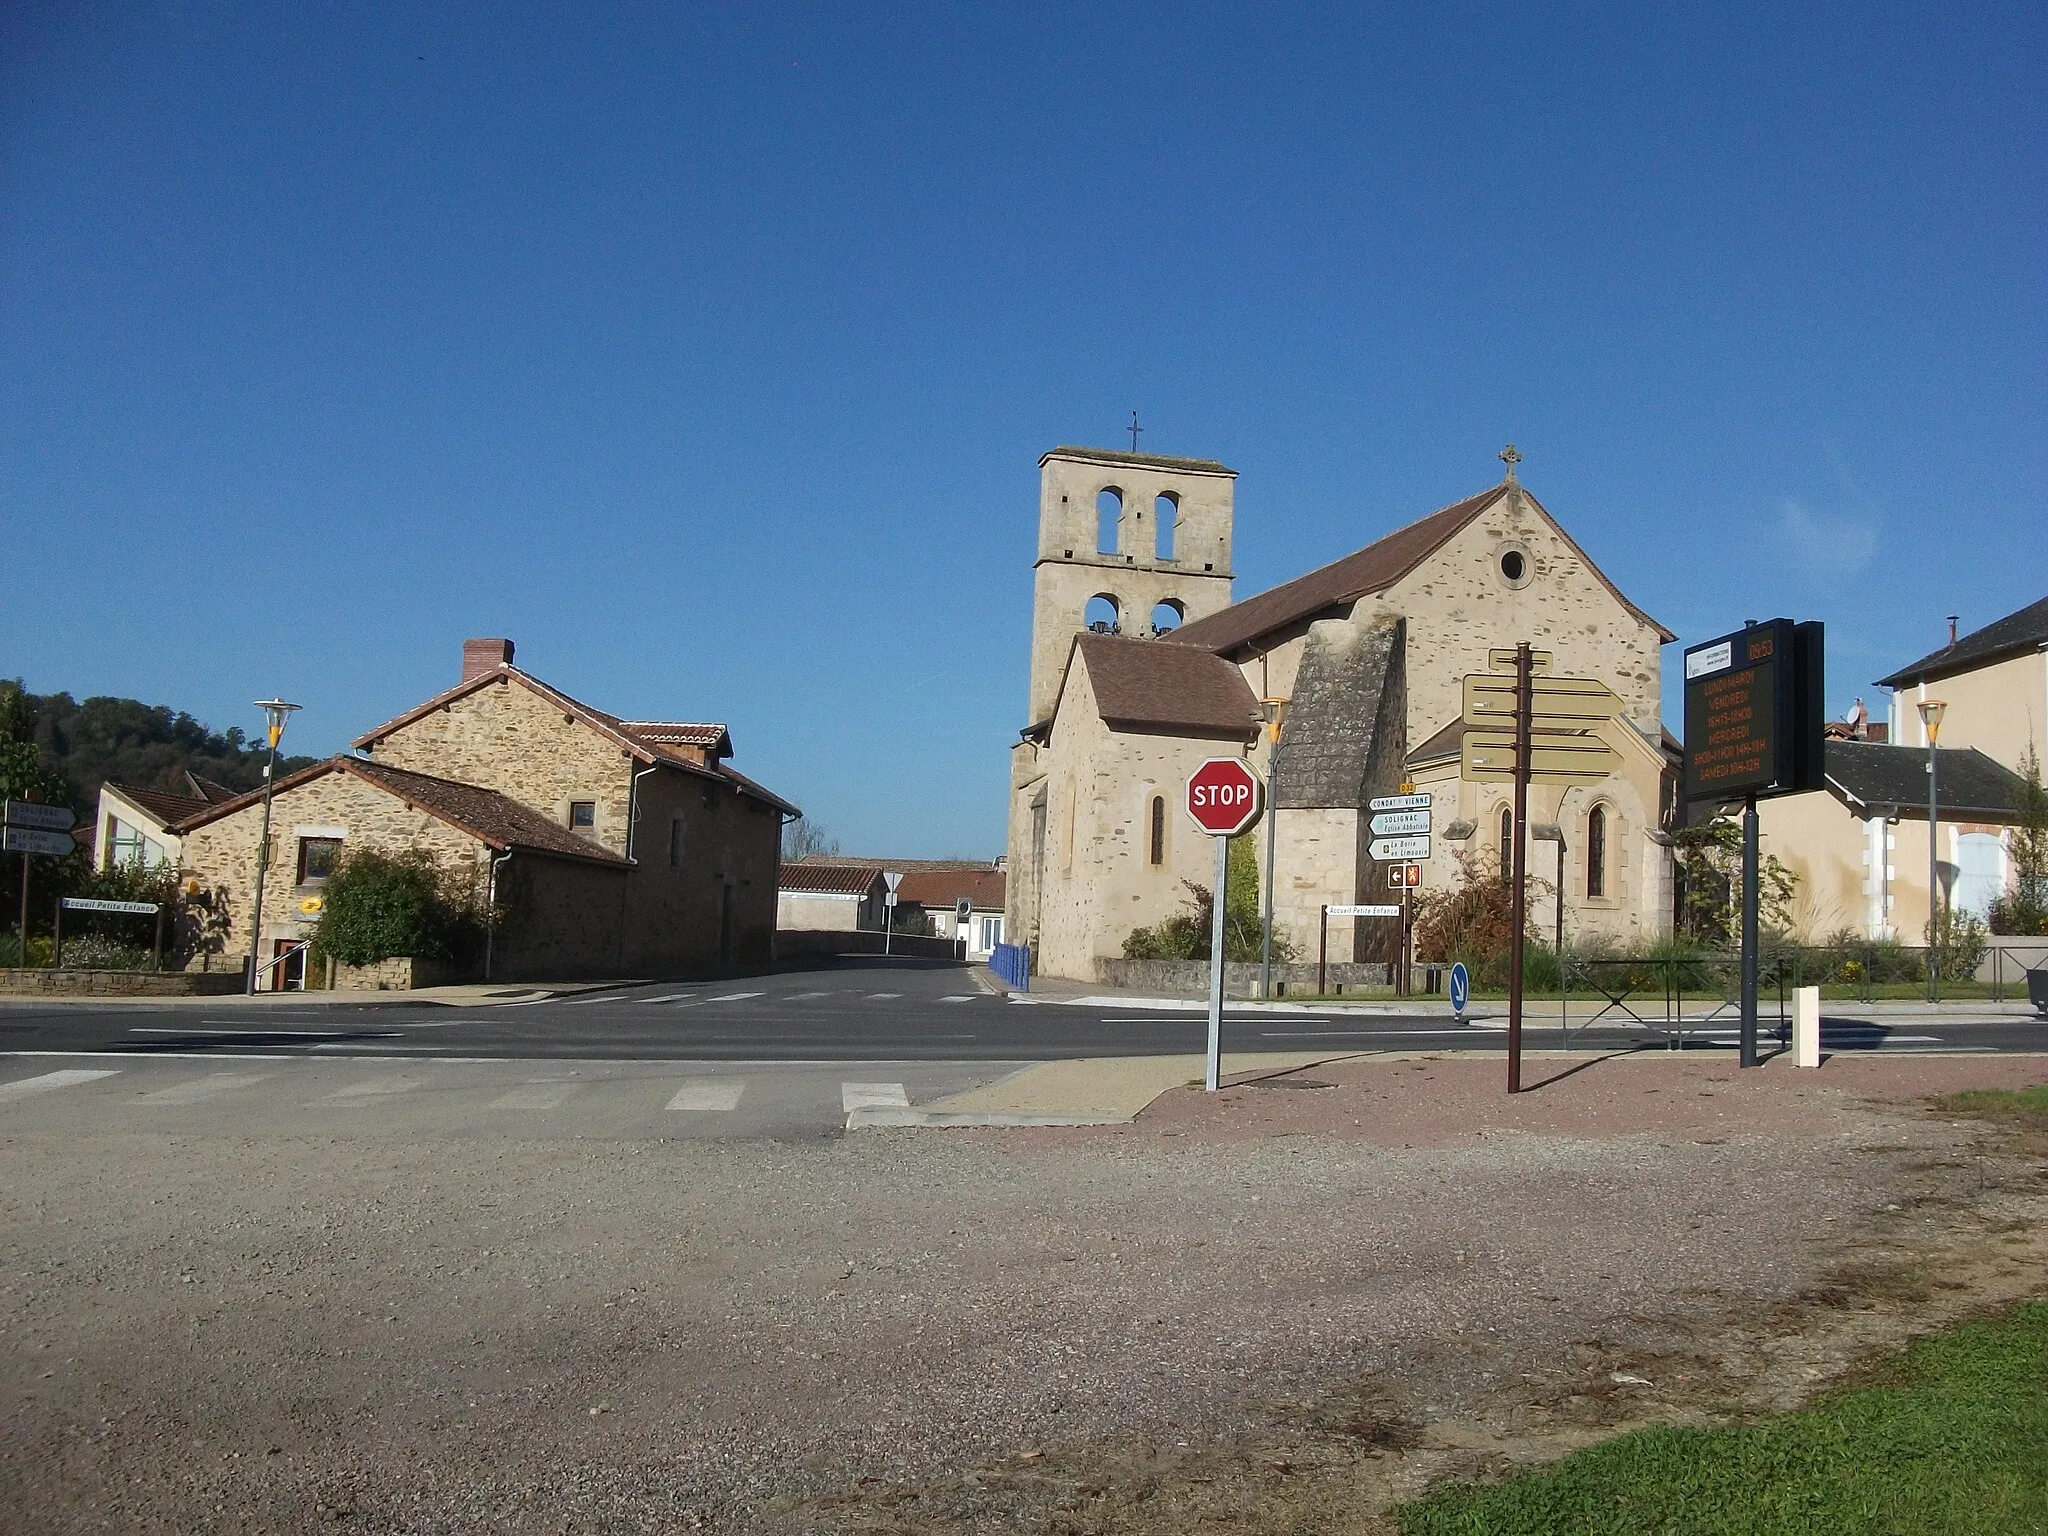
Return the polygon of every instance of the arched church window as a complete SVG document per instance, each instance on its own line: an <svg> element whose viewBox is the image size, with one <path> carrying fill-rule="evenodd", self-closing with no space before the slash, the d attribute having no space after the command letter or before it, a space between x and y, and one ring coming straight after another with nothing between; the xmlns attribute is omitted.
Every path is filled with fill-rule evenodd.
<svg viewBox="0 0 2048 1536"><path fill-rule="evenodd" d="M1151 614L1151 627L1155 635L1163 635L1177 629L1184 621L1184 608L1180 602L1168 599L1156 604Z"/></svg>
<svg viewBox="0 0 2048 1536"><path fill-rule="evenodd" d="M1123 513L1123 501L1120 491L1112 486L1100 491L1097 498L1098 528L1097 553L1117 553L1120 549L1121 525Z"/></svg>
<svg viewBox="0 0 2048 1536"><path fill-rule="evenodd" d="M1156 867L1163 864L1165 829L1165 802L1163 796L1154 796L1149 803L1149 864Z"/></svg>
<svg viewBox="0 0 2048 1536"><path fill-rule="evenodd" d="M1180 509L1177 495L1165 492L1155 499L1155 556L1161 560L1173 560L1175 556L1175 540L1177 535Z"/></svg>
<svg viewBox="0 0 2048 1536"><path fill-rule="evenodd" d="M1505 879L1511 877L1513 868L1514 817L1511 806L1503 806L1499 815L1499 852L1501 876Z"/></svg>
<svg viewBox="0 0 2048 1536"><path fill-rule="evenodd" d="M1084 610L1084 625L1089 632L1112 634L1120 633L1120 608L1116 598L1108 594L1098 594L1089 600Z"/></svg>
<svg viewBox="0 0 2048 1536"><path fill-rule="evenodd" d="M1605 896L1608 834L1607 813L1604 807L1596 805L1589 813L1587 827L1586 895L1590 898L1601 898Z"/></svg>

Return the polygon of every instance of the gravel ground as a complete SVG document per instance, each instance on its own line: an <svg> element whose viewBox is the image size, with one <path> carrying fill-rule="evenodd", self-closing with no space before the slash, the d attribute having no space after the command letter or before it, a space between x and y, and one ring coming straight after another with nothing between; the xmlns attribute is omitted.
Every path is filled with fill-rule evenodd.
<svg viewBox="0 0 2048 1536"><path fill-rule="evenodd" d="M1168 1094L1134 1126L1113 1131L867 1132L829 1143L386 1141L74 1133L7 1137L0 1211L0 1526L39 1531L629 1532L1175 1528L1204 1496L1278 1510L1243 1529L1346 1529L1250 1482L1315 1483L1424 1441L1443 1451L1479 1405L1528 1399L1585 1426L1616 1422L1614 1360L1698 1379L1690 1405L1742 1402L1757 1366L1726 1330L1731 1313L1788 1330L1857 1263L1877 1294L1882 1260L1927 1252L1985 1197L1973 1130L1885 1103L1962 1086L2041 1081L2048 1062L1926 1059L1746 1074L1691 1060L1601 1063L1510 1103L1494 1061L1349 1062L1293 1075L1325 1086ZM1456 1463L1407 1462L1410 1482Z"/></svg>

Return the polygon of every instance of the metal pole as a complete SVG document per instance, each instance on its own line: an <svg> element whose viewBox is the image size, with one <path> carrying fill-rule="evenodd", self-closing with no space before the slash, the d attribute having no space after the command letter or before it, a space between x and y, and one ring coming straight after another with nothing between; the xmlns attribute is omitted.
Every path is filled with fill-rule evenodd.
<svg viewBox="0 0 2048 1536"><path fill-rule="evenodd" d="M164 921L164 907L160 903L155 915L152 960L152 971L162 971L162 956Z"/></svg>
<svg viewBox="0 0 2048 1536"><path fill-rule="evenodd" d="M1216 1092L1219 1086L1222 1001L1224 984L1225 884L1227 877L1227 837L1214 835L1215 862L1212 904L1210 983L1206 1069L1206 1092Z"/></svg>
<svg viewBox="0 0 2048 1536"><path fill-rule="evenodd" d="M59 897L54 908L53 931L53 954L52 969L61 969L62 949L62 935L61 922L63 906L63 899Z"/></svg>
<svg viewBox="0 0 2048 1536"><path fill-rule="evenodd" d="M1930 911L1928 930L1928 973L1930 1002L1940 1002L1938 941L1942 933L1940 922L1940 894L1938 844L1938 759L1934 732L1929 730L1929 889Z"/></svg>
<svg viewBox="0 0 2048 1536"><path fill-rule="evenodd" d="M1319 947L1317 992L1319 996L1327 994L1326 978L1328 923L1328 904L1323 904L1320 909L1319 932Z"/></svg>
<svg viewBox="0 0 2048 1536"><path fill-rule="evenodd" d="M1563 1048L1569 1050L1569 1026L1565 961L1563 951L1565 876L1565 842L1563 836L1562 794L1558 813L1556 862L1554 959L1556 964L1560 993L1560 1026Z"/></svg>
<svg viewBox="0 0 2048 1536"><path fill-rule="evenodd" d="M1758 861L1758 820L1755 796L1746 798L1743 822L1743 900L1741 927L1739 1067L1748 1068L1757 1065L1758 921L1759 914Z"/></svg>
<svg viewBox="0 0 2048 1536"><path fill-rule="evenodd" d="M261 839L259 845L256 869L250 955L246 993L251 996L257 991L260 972L260 952L265 883L269 858L272 800L277 759L277 731L272 731L270 753L265 773Z"/></svg>
<svg viewBox="0 0 2048 1536"><path fill-rule="evenodd" d="M1412 960L1412 888L1404 885L1402 906L1401 995L1406 998L1413 995Z"/></svg>
<svg viewBox="0 0 2048 1536"><path fill-rule="evenodd" d="M1261 959L1261 998L1271 997L1271 944L1273 924L1274 875L1276 859L1277 815L1277 773L1280 743L1276 732L1268 770L1266 815L1268 824L1268 839L1263 906Z"/></svg>
<svg viewBox="0 0 2048 1536"><path fill-rule="evenodd" d="M21 858L20 943L18 964L25 969L29 964L28 955L29 890L30 882L30 855L23 851Z"/></svg>
<svg viewBox="0 0 2048 1536"><path fill-rule="evenodd" d="M1532 691L1533 656L1529 642L1520 642L1516 654L1516 715L1510 955L1510 1002L1508 1036L1508 1093L1520 1092L1521 1041L1524 995L1524 930L1526 919L1526 823L1533 706Z"/></svg>

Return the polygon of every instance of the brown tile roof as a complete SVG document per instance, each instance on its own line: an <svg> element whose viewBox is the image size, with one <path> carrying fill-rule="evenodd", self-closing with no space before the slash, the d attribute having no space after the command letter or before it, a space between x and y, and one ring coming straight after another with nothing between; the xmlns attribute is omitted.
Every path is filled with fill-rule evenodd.
<svg viewBox="0 0 2048 1536"><path fill-rule="evenodd" d="M899 900L935 909L952 909L959 896L969 897L977 909L1002 911L1006 898L1006 875L985 867L971 869L927 870L906 872L899 888Z"/></svg>
<svg viewBox="0 0 2048 1536"><path fill-rule="evenodd" d="M625 867L625 858L554 823L548 818L494 790L417 773L354 757L336 756L280 779L274 791L280 795L327 774L345 772L393 795L499 851L523 850ZM177 824L175 831L186 833L261 802L260 789L196 813Z"/></svg>
<svg viewBox="0 0 2048 1536"><path fill-rule="evenodd" d="M1040 465L1053 458L1078 458L1093 462L1117 463L1176 472L1191 472L1235 477L1237 472L1217 461L1152 455L1117 450L1072 446L1060 446L1041 456Z"/></svg>
<svg viewBox="0 0 2048 1536"><path fill-rule="evenodd" d="M778 876L778 890L812 894L866 894L880 880L880 867L868 865L838 865L803 862L783 865Z"/></svg>
<svg viewBox="0 0 2048 1536"><path fill-rule="evenodd" d="M1243 740L1254 735L1259 705L1237 667L1204 650L1106 634L1086 633L1076 636L1069 662L1069 676L1075 656L1084 661L1102 719L1115 728L1173 728Z"/></svg>
<svg viewBox="0 0 2048 1536"><path fill-rule="evenodd" d="M713 748L700 741L685 741L682 733L717 734L715 739L728 752L731 745L724 726L707 723L661 722L630 722L582 703L508 663L474 675L357 738L350 744L359 749L373 749L383 739L437 709L490 685L515 681L646 764L664 764L691 773L723 779L744 792L790 814L800 814L795 807L748 778L722 765L699 761L704 752Z"/></svg>
<svg viewBox="0 0 2048 1536"><path fill-rule="evenodd" d="M1164 638L1175 644L1201 647L1221 655L1229 653L1278 631L1333 612L1365 596L1383 592L1403 578L1511 490L1506 482L1426 516L1341 559L1204 618L1183 625ZM1524 497L1626 609L1669 641L1676 638L1626 598L1531 494Z"/></svg>
<svg viewBox="0 0 2048 1536"><path fill-rule="evenodd" d="M165 827L205 809L215 801L208 798L142 788L108 780L105 787L119 795L137 808L154 817Z"/></svg>

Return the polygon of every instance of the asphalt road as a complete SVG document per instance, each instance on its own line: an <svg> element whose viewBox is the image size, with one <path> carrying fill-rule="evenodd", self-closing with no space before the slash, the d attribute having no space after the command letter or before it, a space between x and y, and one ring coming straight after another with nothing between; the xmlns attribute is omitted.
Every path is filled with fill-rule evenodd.
<svg viewBox="0 0 2048 1536"><path fill-rule="evenodd" d="M0 1056L342 1056L540 1061L861 1062L1015 1063L1083 1057L1193 1053L1205 1048L1205 1019L1199 1009L1005 999L981 987L974 969L942 962L851 957L824 968L710 983L662 983L535 1001L510 988L503 1004L462 1008L408 1002L181 1005L0 1002ZM1504 1042L1497 1020L1458 1027L1439 1012L1369 1013L1230 1009L1223 1029L1226 1050L1499 1050ZM2026 1016L1860 1017L1847 1010L1823 1018L1823 1046L1832 1052L2008 1051L2048 1049L2048 1024ZM1661 1033L1619 1021L1573 1034L1573 1046L1608 1049L1662 1046ZM1558 1029L1533 1004L1524 1044L1535 1051L1559 1045ZM1688 1032L1695 1048L1732 1049L1733 1024L1724 1020Z"/></svg>

